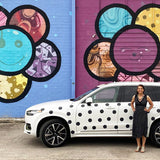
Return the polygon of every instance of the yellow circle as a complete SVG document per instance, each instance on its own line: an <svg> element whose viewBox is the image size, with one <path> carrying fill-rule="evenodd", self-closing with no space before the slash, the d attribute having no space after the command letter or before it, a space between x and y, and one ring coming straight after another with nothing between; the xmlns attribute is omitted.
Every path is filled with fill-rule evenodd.
<svg viewBox="0 0 160 160"><path fill-rule="evenodd" d="M4 99L14 99L20 96L24 91L27 85L28 81L28 79L24 76L22 75L24 74L17 74L19 75L11 76L0 75L0 97Z"/></svg>
<svg viewBox="0 0 160 160"><path fill-rule="evenodd" d="M153 32L159 37L160 31L159 32L160 24L160 8L159 8L152 7L148 8L140 12L137 17L136 20L135 24L144 26L148 28Z"/></svg>

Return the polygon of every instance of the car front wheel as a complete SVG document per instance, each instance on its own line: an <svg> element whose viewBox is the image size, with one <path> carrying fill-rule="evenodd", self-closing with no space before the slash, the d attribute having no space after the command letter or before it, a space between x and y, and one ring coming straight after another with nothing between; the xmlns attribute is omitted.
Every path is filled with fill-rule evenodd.
<svg viewBox="0 0 160 160"><path fill-rule="evenodd" d="M160 122L157 123L153 125L155 126L152 127L151 134L151 141L158 147L160 147Z"/></svg>
<svg viewBox="0 0 160 160"><path fill-rule="evenodd" d="M56 147L60 146L65 143L68 138L68 130L66 126L62 121L57 119L53 119L48 121L43 124L40 130L40 136L43 143L48 147Z"/></svg>

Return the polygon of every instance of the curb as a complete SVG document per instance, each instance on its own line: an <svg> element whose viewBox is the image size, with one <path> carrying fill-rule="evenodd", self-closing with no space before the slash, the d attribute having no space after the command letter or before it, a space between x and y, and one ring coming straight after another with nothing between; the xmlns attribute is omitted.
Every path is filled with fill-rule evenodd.
<svg viewBox="0 0 160 160"><path fill-rule="evenodd" d="M25 122L24 118L0 118L0 123L24 123Z"/></svg>

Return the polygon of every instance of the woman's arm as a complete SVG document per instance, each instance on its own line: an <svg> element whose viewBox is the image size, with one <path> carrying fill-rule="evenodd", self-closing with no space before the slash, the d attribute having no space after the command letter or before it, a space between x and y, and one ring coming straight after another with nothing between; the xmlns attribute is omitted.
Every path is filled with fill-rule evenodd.
<svg viewBox="0 0 160 160"><path fill-rule="evenodd" d="M135 111L134 104L135 98L135 94L132 98L131 103L132 110Z"/></svg>
<svg viewBox="0 0 160 160"><path fill-rule="evenodd" d="M145 111L150 112L150 111L153 107L153 103L150 97L147 95L147 101L149 102L150 106L147 110L145 107Z"/></svg>

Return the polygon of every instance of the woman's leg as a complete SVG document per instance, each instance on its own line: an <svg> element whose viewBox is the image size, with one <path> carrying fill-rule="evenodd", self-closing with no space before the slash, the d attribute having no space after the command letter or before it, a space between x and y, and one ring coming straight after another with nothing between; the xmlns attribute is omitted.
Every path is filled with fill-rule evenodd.
<svg viewBox="0 0 160 160"><path fill-rule="evenodd" d="M142 147L145 147L146 139L146 137L144 136L142 136Z"/></svg>
<svg viewBox="0 0 160 160"><path fill-rule="evenodd" d="M137 146L141 147L139 146L141 146L140 139L141 138L136 138L137 144Z"/></svg>

